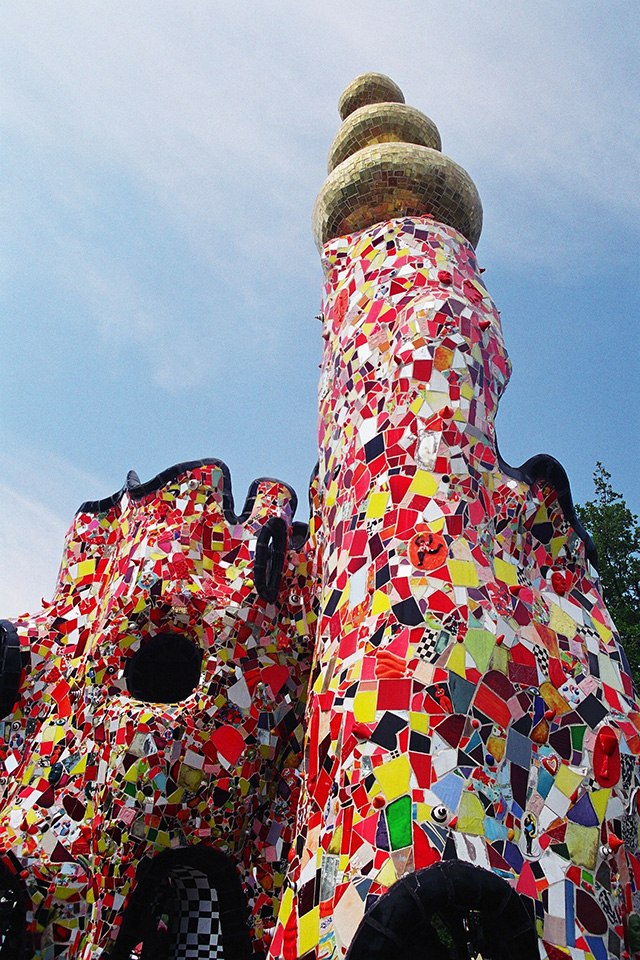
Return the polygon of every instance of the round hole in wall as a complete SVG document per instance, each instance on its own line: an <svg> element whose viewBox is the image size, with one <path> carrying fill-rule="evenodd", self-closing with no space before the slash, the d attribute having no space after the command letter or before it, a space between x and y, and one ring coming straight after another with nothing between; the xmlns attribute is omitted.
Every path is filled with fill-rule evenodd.
<svg viewBox="0 0 640 960"><path fill-rule="evenodd" d="M189 697L199 683L203 651L187 637L181 634L160 633L143 642L138 650L128 662L125 671L127 688L132 697L144 702L177 703Z"/></svg>

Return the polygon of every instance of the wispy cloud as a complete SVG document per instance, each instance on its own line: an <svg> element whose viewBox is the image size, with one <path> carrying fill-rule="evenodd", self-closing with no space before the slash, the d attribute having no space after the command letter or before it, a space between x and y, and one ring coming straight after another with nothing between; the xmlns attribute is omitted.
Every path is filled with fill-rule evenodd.
<svg viewBox="0 0 640 960"><path fill-rule="evenodd" d="M11 618L24 612L39 610L41 598L50 599L56 582L56 575L61 561L64 538L80 502L109 495L116 487L109 488L108 481L94 475L44 446L16 436L6 429L0 429L0 448L2 452L0 463L0 617Z"/></svg>
<svg viewBox="0 0 640 960"><path fill-rule="evenodd" d="M32 494L19 494L4 483L0 483L0 609L2 618L10 619L26 612L33 612L41 608L41 598L50 599L55 586L55 572L60 564L64 537L70 523L46 507Z"/></svg>
<svg viewBox="0 0 640 960"><path fill-rule="evenodd" d="M117 3L29 3L4 11L3 17L11 38L9 122L36 143L72 149L89 160L118 165L142 182L182 230L201 243L203 226L214 228L235 215L243 222L268 218L277 231L280 216L288 231L307 216L325 151L337 125L334 103L342 86L360 70L374 67L395 74L411 102L433 115L444 133L444 147L480 180L514 181L524 194L540 198L557 195L568 205L575 194L596 197L630 217L629 204L637 210L635 107L628 92L634 55L630 37L639 17L630 3L605 8L558 3L503 2L488 9L453 0L444 12L440 4L407 2L389 20L388 5L378 0L305 9L286 1L266 10L260 2L246 2L241 8L187 1L177 9L167 2ZM222 245L212 236L217 256ZM605 159L612 178L601 169Z"/></svg>
<svg viewBox="0 0 640 960"><path fill-rule="evenodd" d="M445 151L466 167L479 185L486 206L485 249L500 247L502 259L525 265L544 263L550 243L581 243L590 228L574 212L586 205L591 219L605 208L628 224L638 211L637 136L633 99L627 95L634 50L625 38L639 18L630 3L616 3L616 19L609 8L552 3L503 2L488 9L455 0L448 4L405 2L390 16L383 0L305 8L288 1L269 8L251 0L240 7L187 1L178 8L167 2L69 2L63 5L27 1L0 13L6 37L4 111L7 142L15 144L17 167L29 156L31 166L8 177L6 255L20 257L29 230L43 262L67 284L105 340L121 345L124 337L149 361L151 382L166 383L166 358L181 312L131 268L127 244L121 250L108 226L110 211L130 201L155 208L156 243L175 241L221 284L231 276L237 304L268 303L268 284L276 271L280 280L316 282L316 261L307 226L313 198L324 177L324 157L338 124L335 106L341 87L364 68L386 70L403 85L409 102L431 114L442 130ZM196 386L228 360L235 345L228 315L211 304L191 312L192 331L206 348L184 362L183 385ZM256 350L267 350L286 335L277 314L270 319L268 339L256 324ZM279 255L295 245L296 257Z"/></svg>

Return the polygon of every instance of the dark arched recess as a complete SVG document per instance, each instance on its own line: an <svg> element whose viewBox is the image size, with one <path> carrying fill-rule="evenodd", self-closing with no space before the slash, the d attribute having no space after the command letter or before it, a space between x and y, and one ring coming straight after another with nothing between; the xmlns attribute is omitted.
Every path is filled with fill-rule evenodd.
<svg viewBox="0 0 640 960"><path fill-rule="evenodd" d="M538 941L533 920L522 899L503 878L485 869L457 860L448 860L407 875L392 886L367 913L360 924L347 954L347 960L468 960L478 955L493 960L539 960Z"/></svg>
<svg viewBox="0 0 640 960"><path fill-rule="evenodd" d="M0 960L25 960L33 955L33 947L27 934L26 923L26 907L25 898L18 874L21 868L14 857L10 854L5 856L11 862L12 870L5 862L0 862Z"/></svg>
<svg viewBox="0 0 640 960"><path fill-rule="evenodd" d="M206 875L212 888L216 891L225 960L252 960L253 956L247 920L246 901L239 876L232 862L223 854L201 844L194 847L176 850L168 850L151 859L142 859L137 870L137 885L127 904L115 947L109 955L110 960L129 960L133 947L153 935L151 905L159 889L176 868L189 868ZM218 956L217 952L212 951L212 956Z"/></svg>

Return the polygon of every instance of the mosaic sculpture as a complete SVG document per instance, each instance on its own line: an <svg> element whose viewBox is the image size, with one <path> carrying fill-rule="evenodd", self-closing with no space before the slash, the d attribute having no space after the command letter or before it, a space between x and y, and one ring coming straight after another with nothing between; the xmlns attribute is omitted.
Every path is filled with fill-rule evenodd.
<svg viewBox="0 0 640 960"><path fill-rule="evenodd" d="M329 175L315 205L314 230L325 270L318 471L311 486L309 526L294 522L296 497L285 483L255 480L241 516L235 516L228 469L215 459L180 464L142 485L133 473L118 495L81 506L68 535L56 593L38 614L0 623L0 712L4 718L0 794L0 958L236 960L381 960L458 957L600 960L629 956L637 949L640 714L626 660L594 579L592 542L576 520L565 471L547 455L511 469L499 456L493 422L510 370L498 313L483 284L474 249L481 231L482 205L469 175L441 153L439 132L385 76L368 73L349 86L339 102L343 122L330 152Z"/></svg>
<svg viewBox="0 0 640 960"><path fill-rule="evenodd" d="M2 895L14 912L1 919L0 958L129 958L199 960L247 957L264 947L273 928L292 837L292 821L298 794L305 689L315 614L308 586L310 552L298 553L298 541L307 539L307 526L292 522L297 498L285 484L270 480L255 481L240 517L235 516L228 471L218 460L181 464L142 486L133 474L119 495L81 506L68 535L56 593L38 615L2 624L4 742L0 834Z"/></svg>

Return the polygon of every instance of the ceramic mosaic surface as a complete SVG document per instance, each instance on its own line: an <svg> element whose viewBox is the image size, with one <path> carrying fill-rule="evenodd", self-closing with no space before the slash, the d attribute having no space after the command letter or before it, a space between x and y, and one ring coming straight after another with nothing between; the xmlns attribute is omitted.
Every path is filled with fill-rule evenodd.
<svg viewBox="0 0 640 960"><path fill-rule="evenodd" d="M227 467L216 459L180 464L143 485L133 474L118 495L82 505L68 533L56 592L40 611L0 625L0 960L187 960L411 960L484 957L500 960L606 960L640 951L639 765L640 713L623 650L598 590L592 542L575 518L566 474L558 462L542 454L513 469L499 457L493 420L511 371L498 314L484 283L474 248L483 222L480 200L468 174L439 152L440 136L430 120L405 105L401 91L388 77L368 74L356 79L341 97L342 126L332 148L331 172L315 206L314 227L325 273L318 471L311 487L309 526L294 522L296 497L287 485L267 478L254 482L241 515L235 515Z"/></svg>
<svg viewBox="0 0 640 960"><path fill-rule="evenodd" d="M308 706L304 780L295 854L271 956L295 958L446 956L407 950L409 925L420 924L420 912L403 911L402 895L431 909L417 885L435 869L443 878L459 875L442 864L469 863L479 902L498 876L524 910L521 950L507 921L498 932L507 955L606 959L629 955L629 916L639 907L638 800L640 719L626 660L587 559L590 542L575 520L562 467L543 456L514 471L499 459L494 430L495 408L511 374L498 313L485 286L473 246L457 229L427 216L393 219L371 226L364 210L359 232L331 239L321 249L326 281L322 306L325 346L320 387L321 606ZM483 900L485 915L503 909L501 892ZM387 890L397 912L387 910L388 936L381 921ZM371 149L366 147L341 164L348 181L350 164Z"/></svg>
<svg viewBox="0 0 640 960"><path fill-rule="evenodd" d="M140 878L140 865L155 857L176 858L169 885L197 891L203 868L191 872L179 854L194 845L210 846L232 859L244 888L254 946L258 949L273 926L292 833L292 815L298 791L308 644L315 617L307 585L307 557L290 546L295 498L287 486L273 481L257 481L242 518L233 514L227 470L221 463L203 461L171 470L148 492L133 481L120 497L81 508L68 534L57 592L41 613L14 624L25 665L17 706L4 725L0 844L7 871L20 873L30 950L39 958L87 958L110 954L121 925L128 896ZM255 551L261 532L276 517L290 540L276 603L258 597L253 579ZM153 939L153 956L162 957L173 934L166 904L143 905L155 929L137 935ZM223 952L190 952L182 903L182 938L175 930L171 957L219 957ZM134 930L118 956L136 955Z"/></svg>
<svg viewBox="0 0 640 960"><path fill-rule="evenodd" d="M416 109L405 106L402 92L390 79L379 74L366 74L351 83L341 96L339 108L343 122L330 148L328 164L329 174L317 198L312 219L314 237L319 249L327 241L395 217L429 215L460 230L472 244L476 244L482 228L482 205L475 185L466 172L450 158L440 153L441 141L439 132L433 121Z"/></svg>

